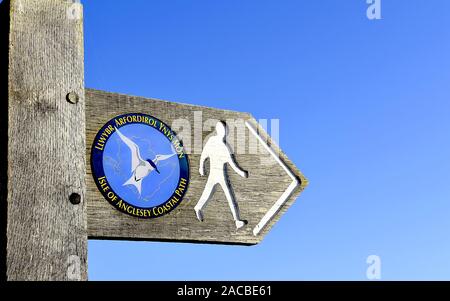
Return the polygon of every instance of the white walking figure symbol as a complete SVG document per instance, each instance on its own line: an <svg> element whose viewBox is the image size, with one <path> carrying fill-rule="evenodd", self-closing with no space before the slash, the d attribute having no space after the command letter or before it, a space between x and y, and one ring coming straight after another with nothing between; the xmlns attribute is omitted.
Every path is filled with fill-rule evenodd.
<svg viewBox="0 0 450 301"><path fill-rule="evenodd" d="M238 205L228 179L227 170L227 165L230 165L233 170L239 175L244 178L248 178L248 172L241 169L237 164L226 141L228 130L226 124L223 122L218 122L216 126L216 135L209 138L202 152L199 171L201 176L205 176L205 170L204 165L207 159L209 159L210 167L209 177L202 195L195 208L196 215L199 221L203 221L204 219L202 210L204 209L214 193L215 193L217 185L221 186L228 201L237 229L240 229L248 223L240 218L240 214Z"/></svg>

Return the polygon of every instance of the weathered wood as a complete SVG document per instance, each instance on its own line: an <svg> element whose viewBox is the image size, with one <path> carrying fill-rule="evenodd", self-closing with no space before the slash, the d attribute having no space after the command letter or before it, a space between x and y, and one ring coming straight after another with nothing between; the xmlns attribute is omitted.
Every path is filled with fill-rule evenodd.
<svg viewBox="0 0 450 301"><path fill-rule="evenodd" d="M0 272L1 276L0 281L6 281L6 254L7 242L5 233L7 228L7 169L7 156L8 150L7 146L8 132L8 88L8 70L6 66L8 66L9 31L9 4L4 0L0 5Z"/></svg>
<svg viewBox="0 0 450 301"><path fill-rule="evenodd" d="M8 164L7 191L2 179L2 192L7 199L4 215L7 219L7 251L6 272L8 280L87 280L87 227L85 193L85 115L83 37L82 16L69 11L74 8L70 1L58 0L10 0L9 63L1 66L1 71L9 69L8 83L2 82L2 90L7 86L8 98L1 101L6 110L2 110L2 127L8 125L8 135L7 148L7 163L3 159L1 164ZM78 104L70 104L66 98L69 91L80 95ZM72 205L68 198L75 193L81 195L83 201L78 205Z"/></svg>
<svg viewBox="0 0 450 301"><path fill-rule="evenodd" d="M250 244L258 244L274 224L291 205L307 184L307 180L279 149L275 144L271 147L280 154L281 159L301 182L277 215L269 223L259 235L254 235L253 230L278 199L288 188L292 180L278 163L264 150L260 153L251 152L249 140L250 134L248 128L240 136L235 135L233 143L235 150L242 148L235 155L238 164L251 175L245 180L233 172L228 173L241 211L241 217L249 222L248 226L237 231L222 189L218 189L215 195L204 211L205 220L202 224L196 218L194 208L205 186L206 179L199 176L199 168L200 152L193 153L195 139L193 128L190 137L180 137L185 141L189 139L193 146L188 151L191 171L189 188L184 200L179 207L170 214L157 219L145 220L132 217L118 211L106 201L97 188L93 179L91 169L88 167L87 184L88 214L88 233L90 238L107 239L196 242L201 243ZM183 124L180 119L188 120L191 127L194 128L194 112L201 112L203 121L210 120L237 120L248 121L257 127L255 120L248 114L189 105L185 105L145 98L110 93L87 89L86 94L87 146L87 158L90 158L92 144L97 133L106 122L119 115L130 113L142 113L151 115L165 122L176 132L183 131L176 124ZM203 143L213 130L202 132ZM266 133L259 127L260 134L272 144ZM217 121L206 122L209 127L214 126ZM239 153L245 148L244 154Z"/></svg>

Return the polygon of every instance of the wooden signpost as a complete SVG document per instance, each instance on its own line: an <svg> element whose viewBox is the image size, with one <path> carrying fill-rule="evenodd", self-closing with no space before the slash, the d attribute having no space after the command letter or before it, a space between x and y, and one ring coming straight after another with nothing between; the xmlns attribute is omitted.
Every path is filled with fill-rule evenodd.
<svg viewBox="0 0 450 301"><path fill-rule="evenodd" d="M7 280L87 280L87 238L255 245L259 243L281 216L292 204L307 184L307 180L283 153L251 115L242 113L98 91L84 88L82 11L80 3L60 0L12 0L1 3L1 82L3 105L0 134L3 143L0 195L2 215L2 230L8 239L1 244L5 252L4 265Z"/></svg>
<svg viewBox="0 0 450 301"><path fill-rule="evenodd" d="M281 214L275 214L287 209L306 185L306 180L297 169L276 146L272 144L266 133L258 126L256 121L248 114L174 103L91 90L86 90L87 110L87 157L90 158L94 137L100 128L110 119L123 114L137 112L152 115L170 124L184 142L189 158L191 174L187 193L183 201L177 209L168 215L150 221L136 218L117 211L106 201L95 184L89 168L87 178L88 224L88 234L92 238L200 242L204 243L255 244L259 243ZM227 143L234 146L236 162L250 175L245 179L229 168L228 177L237 201L242 219L247 220L249 225L237 231L226 197L222 189L218 189L204 210L204 222L199 222L195 213L195 208L204 190L207 181L206 177L202 177L199 172L201 151L214 129L217 121L228 121L231 125ZM200 145L200 149L196 152L195 145ZM197 123L201 128L195 129ZM200 131L200 136L195 134Z"/></svg>

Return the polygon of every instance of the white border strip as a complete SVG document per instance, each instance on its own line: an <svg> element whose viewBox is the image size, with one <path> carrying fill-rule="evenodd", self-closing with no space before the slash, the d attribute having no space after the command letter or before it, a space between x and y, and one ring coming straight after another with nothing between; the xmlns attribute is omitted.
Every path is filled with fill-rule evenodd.
<svg viewBox="0 0 450 301"><path fill-rule="evenodd" d="M258 139L265 148L273 157L277 162L285 171L290 177L293 181L282 195L269 211L265 215L258 224L253 230L254 237L255 236L259 235L262 231L276 214L287 201L288 199L294 191L300 184L299 180L296 178L292 172L280 158L275 152L263 139L258 133L256 129L247 121L245 123L250 132Z"/></svg>

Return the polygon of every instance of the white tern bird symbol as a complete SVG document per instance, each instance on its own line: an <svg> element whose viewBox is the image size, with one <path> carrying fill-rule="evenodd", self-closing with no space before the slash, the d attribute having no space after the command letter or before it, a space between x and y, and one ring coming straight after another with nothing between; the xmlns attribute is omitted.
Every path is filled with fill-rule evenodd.
<svg viewBox="0 0 450 301"><path fill-rule="evenodd" d="M140 196L142 189L142 182L153 170L160 174L157 166L159 162L163 161L175 156L175 154L167 155L158 155L152 160L148 159L146 160L142 159L138 145L136 144L130 139L124 135L116 128L114 128L123 142L127 145L131 152L131 168L132 176L128 181L123 184L123 186L132 185L136 187Z"/></svg>

